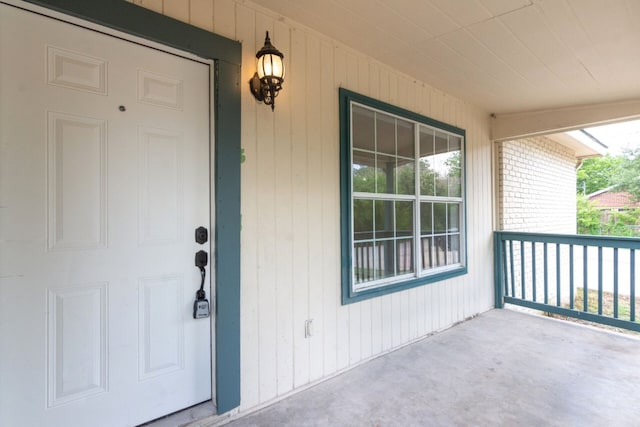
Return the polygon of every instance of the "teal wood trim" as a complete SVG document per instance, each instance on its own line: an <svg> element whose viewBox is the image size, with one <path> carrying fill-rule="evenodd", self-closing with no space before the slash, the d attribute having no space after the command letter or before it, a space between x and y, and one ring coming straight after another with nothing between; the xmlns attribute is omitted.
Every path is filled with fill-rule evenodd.
<svg viewBox="0 0 640 427"><path fill-rule="evenodd" d="M618 257L618 248L614 248L614 265L613 269L614 275L614 295L618 295L619 290L618 277L618 270L619 266ZM619 315L618 298L614 298L614 313L613 315L616 319Z"/></svg>
<svg viewBox="0 0 640 427"><path fill-rule="evenodd" d="M503 248L503 241L499 237L497 233L494 233L493 239L494 253L494 304L495 308L504 308L504 277L503 273L504 269L502 260L504 256L502 248Z"/></svg>
<svg viewBox="0 0 640 427"><path fill-rule="evenodd" d="M505 231L496 231L502 240L520 240L532 242L584 245L589 246L614 247L628 249L640 249L640 238L625 237L605 236L579 235L551 234Z"/></svg>
<svg viewBox="0 0 640 427"><path fill-rule="evenodd" d="M511 291L510 295L514 296L515 294L515 269L514 262L513 241L509 241L509 257L510 275Z"/></svg>
<svg viewBox="0 0 640 427"><path fill-rule="evenodd" d="M619 304L619 248L628 249L630 258L630 300L635 301L636 292L635 285L635 249L640 246L640 239L609 237L573 235L557 235L532 233L504 232L496 231L494 235L494 257L499 258L493 261L497 271L501 266L504 273L495 277L496 307L501 308L507 303L543 311L640 332L640 323L636 323L635 304L630 304L629 320L619 318L620 311ZM532 278L533 298L528 299L523 289L521 297L517 297L514 292L514 282L515 276L511 270L501 265L512 252L514 243L520 241L521 260L524 256L523 242L531 241ZM605 247L612 247L614 272L612 277L614 306L612 315L604 315L603 296L604 292L603 253ZM596 248L598 265L597 280L598 304L597 313L589 312L588 299L589 291L588 287L589 253ZM575 307L573 302L575 294L574 287L575 282L574 273L574 245L582 245L583 280L580 284L583 288L582 294L584 303L579 307ZM538 302L535 293L537 285L535 274L536 270L535 243L543 242L544 302ZM561 284L564 268L560 258L562 245L567 245L569 249L569 296L571 301L567 307L563 307L560 293L562 288ZM555 258L556 270L556 299L549 299L548 292L549 244L554 244L556 248ZM525 266L520 262L520 273L524 274ZM513 267L513 257L509 265ZM507 295L500 294L506 291Z"/></svg>
<svg viewBox="0 0 640 427"><path fill-rule="evenodd" d="M569 261L570 263L569 268L570 280L569 278L570 284L570 309L574 309L574 267L574 245L569 245ZM535 301L535 298L532 299Z"/></svg>
<svg viewBox="0 0 640 427"><path fill-rule="evenodd" d="M468 271L466 267L461 267L457 269L405 281L394 284L387 285L376 288L351 293L346 302L343 296L343 304L347 304L385 295L396 292L417 287L467 274Z"/></svg>
<svg viewBox="0 0 640 427"><path fill-rule="evenodd" d="M215 325L216 351L216 396L218 413L224 413L240 405L241 390L240 315L241 250L240 245L241 223L241 83L240 66L224 62L216 62L215 126L215 207L216 229L215 233L216 283L216 321Z"/></svg>
<svg viewBox="0 0 640 427"><path fill-rule="evenodd" d="M635 250L631 248L630 253L630 300L632 301L636 301L635 284ZM635 304L631 304L630 313L630 320L634 322L636 317L635 310Z"/></svg>
<svg viewBox="0 0 640 427"><path fill-rule="evenodd" d="M147 39L210 59L225 61L237 65L241 65L241 52L240 43L198 28L164 15L159 14L123 0L25 0L25 1L127 33Z"/></svg>
<svg viewBox="0 0 640 427"><path fill-rule="evenodd" d="M603 258L602 247L598 247L598 314L602 315L603 307L603 270L602 266L603 262Z"/></svg>
<svg viewBox="0 0 640 427"><path fill-rule="evenodd" d="M560 307L520 299L511 297L505 297L505 303L516 305L542 311L569 317L607 325L640 332L640 323L618 319L597 314Z"/></svg>
<svg viewBox="0 0 640 427"><path fill-rule="evenodd" d="M556 305L560 306L561 300L561 275L560 244L556 244Z"/></svg>
<svg viewBox="0 0 640 427"><path fill-rule="evenodd" d="M340 87L339 91L339 95L341 99L345 98L349 101L353 101L359 103L393 114L434 127L465 137L466 133L464 129L448 124L396 106L349 90Z"/></svg>
<svg viewBox="0 0 640 427"><path fill-rule="evenodd" d="M241 128L240 87L241 44L122 0L25 0L31 3L185 51L215 61L214 113L215 155L215 255L216 317L215 321L216 395L217 413L223 413L240 406L240 184Z"/></svg>
<svg viewBox="0 0 640 427"><path fill-rule="evenodd" d="M537 279L536 258L536 242L531 242L532 248L532 288L533 298L532 298L535 302L537 299Z"/></svg>
<svg viewBox="0 0 640 427"><path fill-rule="evenodd" d="M548 302L548 286L549 282L548 273L548 245L545 241L545 243L543 243L543 275L544 283L543 281L544 287L544 303L547 304Z"/></svg>
<svg viewBox="0 0 640 427"><path fill-rule="evenodd" d="M588 246L584 245L583 248L583 311L588 311Z"/></svg>
<svg viewBox="0 0 640 427"><path fill-rule="evenodd" d="M339 88L340 150L340 207L341 221L340 225L341 233L341 280L342 284L341 301L344 305L448 279L467 274L468 270L467 218L466 199L466 131L462 129L369 97L353 92L343 88ZM404 281L375 288L354 292L352 288L352 249L351 240L352 236L351 213L352 194L351 181L351 153L349 139L351 131L350 126L350 102L355 102L453 133L462 137L463 163L462 167L464 176L463 193L464 227L463 232L464 247L462 248L464 259L464 266L446 271Z"/></svg>
<svg viewBox="0 0 640 427"><path fill-rule="evenodd" d="M526 242L521 241L520 244L520 249L521 257L520 255L521 275L521 292L522 298L526 298L526 287L525 266L525 247L524 243Z"/></svg>
<svg viewBox="0 0 640 427"><path fill-rule="evenodd" d="M351 214L351 152L349 144L349 136L351 131L351 127L349 103L349 91L339 88L340 140L340 191L341 245L341 280L342 286L341 301L343 305L353 301L352 296L352 256L351 237L352 233Z"/></svg>

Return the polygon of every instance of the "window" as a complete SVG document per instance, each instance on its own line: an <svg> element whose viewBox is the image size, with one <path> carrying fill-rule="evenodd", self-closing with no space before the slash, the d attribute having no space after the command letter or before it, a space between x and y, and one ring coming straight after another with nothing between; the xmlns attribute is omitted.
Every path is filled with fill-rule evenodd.
<svg viewBox="0 0 640 427"><path fill-rule="evenodd" d="M448 278L466 273L464 182L464 130L419 115L346 90L340 89L341 149L341 194L343 304Z"/></svg>

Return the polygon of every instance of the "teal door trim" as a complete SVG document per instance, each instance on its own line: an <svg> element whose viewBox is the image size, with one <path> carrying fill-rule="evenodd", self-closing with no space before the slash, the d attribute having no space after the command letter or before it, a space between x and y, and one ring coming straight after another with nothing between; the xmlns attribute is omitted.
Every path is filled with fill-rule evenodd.
<svg viewBox="0 0 640 427"><path fill-rule="evenodd" d="M241 43L220 36L122 0L25 0L34 4L188 52L214 61L215 85L214 113L215 157L215 255L216 275L215 279L216 295L215 347L216 403L218 413L224 413L240 405L240 186L241 124L240 85Z"/></svg>

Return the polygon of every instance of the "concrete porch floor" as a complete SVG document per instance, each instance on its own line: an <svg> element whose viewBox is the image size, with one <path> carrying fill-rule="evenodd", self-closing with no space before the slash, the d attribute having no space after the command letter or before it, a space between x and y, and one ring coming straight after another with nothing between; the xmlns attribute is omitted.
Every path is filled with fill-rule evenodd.
<svg viewBox="0 0 640 427"><path fill-rule="evenodd" d="M232 427L251 426L585 426L640 425L640 338L610 332L541 316L508 310L492 310L450 329L372 361L258 411L230 421L227 425ZM226 421L217 416L190 424L200 427L218 425Z"/></svg>

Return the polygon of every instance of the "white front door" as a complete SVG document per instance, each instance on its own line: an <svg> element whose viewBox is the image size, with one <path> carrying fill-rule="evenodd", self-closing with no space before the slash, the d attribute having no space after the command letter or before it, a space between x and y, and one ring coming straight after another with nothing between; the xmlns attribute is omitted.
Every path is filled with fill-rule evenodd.
<svg viewBox="0 0 640 427"><path fill-rule="evenodd" d="M2 4L0 6L0 426L121 426L138 424L212 398L211 318L193 319L193 304L201 276L193 261L196 250L211 252L211 243L196 244L193 231L200 225L209 229L210 70L208 65ZM205 287L210 302L209 269Z"/></svg>

